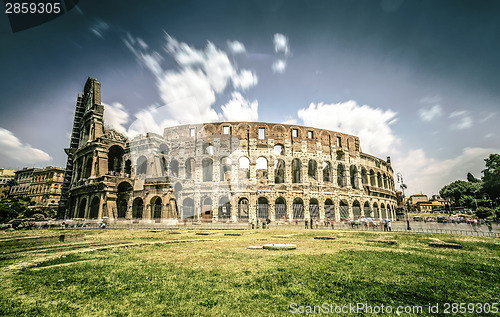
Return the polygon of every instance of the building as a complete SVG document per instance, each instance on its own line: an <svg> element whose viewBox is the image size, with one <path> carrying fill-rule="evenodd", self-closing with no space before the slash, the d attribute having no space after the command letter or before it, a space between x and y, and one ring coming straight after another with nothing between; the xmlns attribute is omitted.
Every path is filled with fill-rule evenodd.
<svg viewBox="0 0 500 317"><path fill-rule="evenodd" d="M50 208L57 209L59 203L64 174L64 169L55 167L49 167L51 166L40 169L35 169L32 173L31 181L28 193L28 197L34 202L33 208Z"/></svg>
<svg viewBox="0 0 500 317"><path fill-rule="evenodd" d="M15 173L14 175L15 171L13 170L4 169L0 169L0 199L2 199L8 196L11 186L10 181L14 179Z"/></svg>
<svg viewBox="0 0 500 317"><path fill-rule="evenodd" d="M420 194L410 195L408 202L411 207L416 207L418 203L427 203L428 201L428 199L426 195Z"/></svg>
<svg viewBox="0 0 500 317"><path fill-rule="evenodd" d="M33 174L36 168L28 168L26 167L21 170L15 171L15 175L14 177L16 184L10 190L10 195L14 197L28 197Z"/></svg>
<svg viewBox="0 0 500 317"><path fill-rule="evenodd" d="M60 207L60 216L97 219L104 217L132 222L175 222L182 220L236 222L259 218L275 221L300 221L312 219L337 221L347 217L394 218L397 204L390 158L383 160L362 152L359 138L347 134L301 126L258 122L224 122L184 125L165 129L163 135L149 133L130 140L116 131L104 127L103 117L104 107L100 101L101 85L96 79L88 78L83 94L78 96L70 146L66 151L68 158Z"/></svg>

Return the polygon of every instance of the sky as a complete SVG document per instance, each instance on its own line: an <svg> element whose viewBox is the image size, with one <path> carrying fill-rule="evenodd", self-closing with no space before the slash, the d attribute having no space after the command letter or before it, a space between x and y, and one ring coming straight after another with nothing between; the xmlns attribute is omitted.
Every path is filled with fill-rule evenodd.
<svg viewBox="0 0 500 317"><path fill-rule="evenodd" d="M441 187L458 179L466 179L467 171L479 178L489 153L500 153L500 18L500 1L385 0L345 1L336 0L144 1L101 1L81 0L75 8L58 18L33 28L12 33L6 13L0 17L0 168L18 169L23 167L66 166L66 156L63 149L68 147L77 96L90 75L101 82L106 125L130 136L147 131L160 133L164 127L180 124L219 121L254 121L297 124L358 135L363 152L385 159L390 156L395 175L400 172L408 188L406 194L438 194Z"/></svg>

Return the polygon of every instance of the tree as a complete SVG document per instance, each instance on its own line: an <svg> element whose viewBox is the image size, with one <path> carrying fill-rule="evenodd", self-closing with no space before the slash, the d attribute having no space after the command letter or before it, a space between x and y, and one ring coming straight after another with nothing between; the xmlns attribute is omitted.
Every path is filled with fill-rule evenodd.
<svg viewBox="0 0 500 317"><path fill-rule="evenodd" d="M468 182L481 182L481 180L476 178L469 172L467 174L467 178Z"/></svg>
<svg viewBox="0 0 500 317"><path fill-rule="evenodd" d="M483 183L482 190L490 196L494 200L500 197L500 154L491 154L485 161L486 169L482 170L483 175L482 179Z"/></svg>
<svg viewBox="0 0 500 317"><path fill-rule="evenodd" d="M461 180L456 181L443 187L440 191L441 197L445 198L449 198L456 204L462 204L466 203L470 205L471 199L480 198L481 183L473 182L469 182ZM464 196L471 196L467 197Z"/></svg>
<svg viewBox="0 0 500 317"><path fill-rule="evenodd" d="M0 223L7 222L13 219L20 218L24 217L27 210L28 201L24 199L12 198L8 198L0 200Z"/></svg>
<svg viewBox="0 0 500 317"><path fill-rule="evenodd" d="M487 207L478 207L476 211L476 216L481 219L485 219L494 215L494 213L492 209Z"/></svg>

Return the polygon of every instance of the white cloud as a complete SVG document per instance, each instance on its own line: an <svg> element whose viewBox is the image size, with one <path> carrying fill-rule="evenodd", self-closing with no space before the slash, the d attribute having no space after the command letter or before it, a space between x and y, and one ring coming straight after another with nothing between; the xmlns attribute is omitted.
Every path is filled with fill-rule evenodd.
<svg viewBox="0 0 500 317"><path fill-rule="evenodd" d="M343 103L331 104L318 103L320 104L311 103L308 108L298 110L298 117L302 120L304 125L341 132L354 135L359 137L361 141L361 146L365 152L383 157L390 152L394 152L394 147L400 144L400 140L391 129L390 125L396 121L396 112L371 107L367 105L360 106L355 101L351 100Z"/></svg>
<svg viewBox="0 0 500 317"><path fill-rule="evenodd" d="M228 41L227 44L230 51L234 54L238 54L245 53L246 51L245 47L241 42L237 41Z"/></svg>
<svg viewBox="0 0 500 317"><path fill-rule="evenodd" d="M159 134L163 136L163 129L167 127L178 125L181 124L177 121L171 119L169 108L165 106L159 107L155 106L151 106L148 108L140 111L135 114L135 119L130 126L127 133L130 138L150 132ZM184 107L186 105L177 103L176 105L180 108ZM189 101L185 104L189 105Z"/></svg>
<svg viewBox="0 0 500 317"><path fill-rule="evenodd" d="M161 63L164 59L162 55L154 51L147 51L148 45L141 40L128 35L124 42L137 58L139 62L155 75L156 83L163 106L159 107L155 106L141 111L136 114L136 120L131 126L129 134L142 133L149 131L159 133L167 125L208 122L217 121L221 118L235 118L234 109L238 108L248 116L255 117L257 109L257 102L248 103L236 90L244 91L254 86L259 82L257 76L253 71L246 69L239 70L236 66L232 64L227 54L209 42L203 50L195 48L185 43L180 42L166 33L165 52L174 58L180 69L162 69ZM213 107L218 95L232 85L234 90L232 99L223 109L223 113L218 113ZM240 53L244 51L244 46L239 41L227 42L231 50Z"/></svg>
<svg viewBox="0 0 500 317"><path fill-rule="evenodd" d="M443 113L441 106L438 103L430 108L420 108L419 111L419 115L421 119L421 120L429 122L436 118L440 117Z"/></svg>
<svg viewBox="0 0 500 317"><path fill-rule="evenodd" d="M473 125L473 121L471 117L469 116L467 111L454 111L456 112L452 112L449 116L449 118L457 118L458 120L457 122L453 123L450 127L451 129L460 130L472 127Z"/></svg>
<svg viewBox="0 0 500 317"><path fill-rule="evenodd" d="M110 28L108 24L104 21L99 19L96 19L90 28L90 30L93 34L102 39L104 38L104 33Z"/></svg>
<svg viewBox="0 0 500 317"><path fill-rule="evenodd" d="M258 121L258 102L255 100L251 102L251 103L247 100L238 92L233 92L231 100L225 105L221 106L223 118L228 121Z"/></svg>
<svg viewBox="0 0 500 317"><path fill-rule="evenodd" d="M274 73L283 73L285 71L286 67L286 63L285 61L280 59L280 60L275 61L272 65L272 69Z"/></svg>
<svg viewBox="0 0 500 317"><path fill-rule="evenodd" d="M297 119L292 117L293 116L287 115L289 116L286 116L284 121L282 122L283 124L296 125L298 124L298 120Z"/></svg>
<svg viewBox="0 0 500 317"><path fill-rule="evenodd" d="M288 39L285 35L278 33L277 32L274 36L274 46L275 52L282 52L286 55L284 56L288 55L289 51L289 48Z"/></svg>
<svg viewBox="0 0 500 317"><path fill-rule="evenodd" d="M124 125L128 122L128 118L129 116L125 109L123 105L119 103L105 104L103 102L104 108L104 121L106 126L126 135L127 131Z"/></svg>
<svg viewBox="0 0 500 317"><path fill-rule="evenodd" d="M483 118L478 121L481 123L483 123L487 121L496 115L496 113L488 113L490 114L486 114Z"/></svg>
<svg viewBox="0 0 500 317"><path fill-rule="evenodd" d="M39 149L34 148L30 145L26 144L22 144L18 138L10 131L2 128L0 128L0 153L20 162L28 164L42 162L46 162L52 160L52 158L50 155Z"/></svg>
<svg viewBox="0 0 500 317"><path fill-rule="evenodd" d="M243 90L245 90L249 88L257 85L258 81L258 79L255 73L251 71L244 69L238 74L233 75L232 81L235 88L240 88Z"/></svg>
<svg viewBox="0 0 500 317"><path fill-rule="evenodd" d="M420 102L428 104L436 104L441 102L442 98L441 96L436 95L434 96L427 96L420 99Z"/></svg>
<svg viewBox="0 0 500 317"><path fill-rule="evenodd" d="M465 148L460 155L450 159L440 160L428 156L423 149L410 150L405 156L393 155L392 162L395 174L400 171L403 174L405 182L408 187L407 196L422 192L428 195L433 193L437 194L442 187L456 180L460 179L465 180L468 172L470 172L477 178L481 177L481 172L484 168L484 159L488 157L490 153L499 153L500 149L486 148Z"/></svg>

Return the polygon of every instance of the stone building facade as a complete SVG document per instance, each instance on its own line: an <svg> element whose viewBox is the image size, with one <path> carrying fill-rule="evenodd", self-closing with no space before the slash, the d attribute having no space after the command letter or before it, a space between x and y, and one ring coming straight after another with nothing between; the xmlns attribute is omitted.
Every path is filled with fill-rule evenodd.
<svg viewBox="0 0 500 317"><path fill-rule="evenodd" d="M21 170L16 171L14 179L15 179L16 183L10 190L10 196L17 197L27 197L29 194L33 173L36 169L26 167Z"/></svg>
<svg viewBox="0 0 500 317"><path fill-rule="evenodd" d="M31 178L31 182L27 196L34 202L33 208L46 207L56 209L58 206L61 194L62 182L63 184L64 169L55 167L49 167L34 170Z"/></svg>
<svg viewBox="0 0 500 317"><path fill-rule="evenodd" d="M229 222L245 222L257 218L275 221L332 220L338 221L348 217L394 218L397 204L390 158L383 160L362 152L359 138L342 133L300 126L257 122L224 122L184 125L165 129L163 135L149 133L130 140L115 131L104 128L103 115L104 107L100 102L100 83L89 77L82 95L78 97L71 147L67 149L68 161L65 177L67 187L66 196L60 200L67 202L63 209L65 217L92 218L106 217L132 222L160 222L184 220Z"/></svg>

